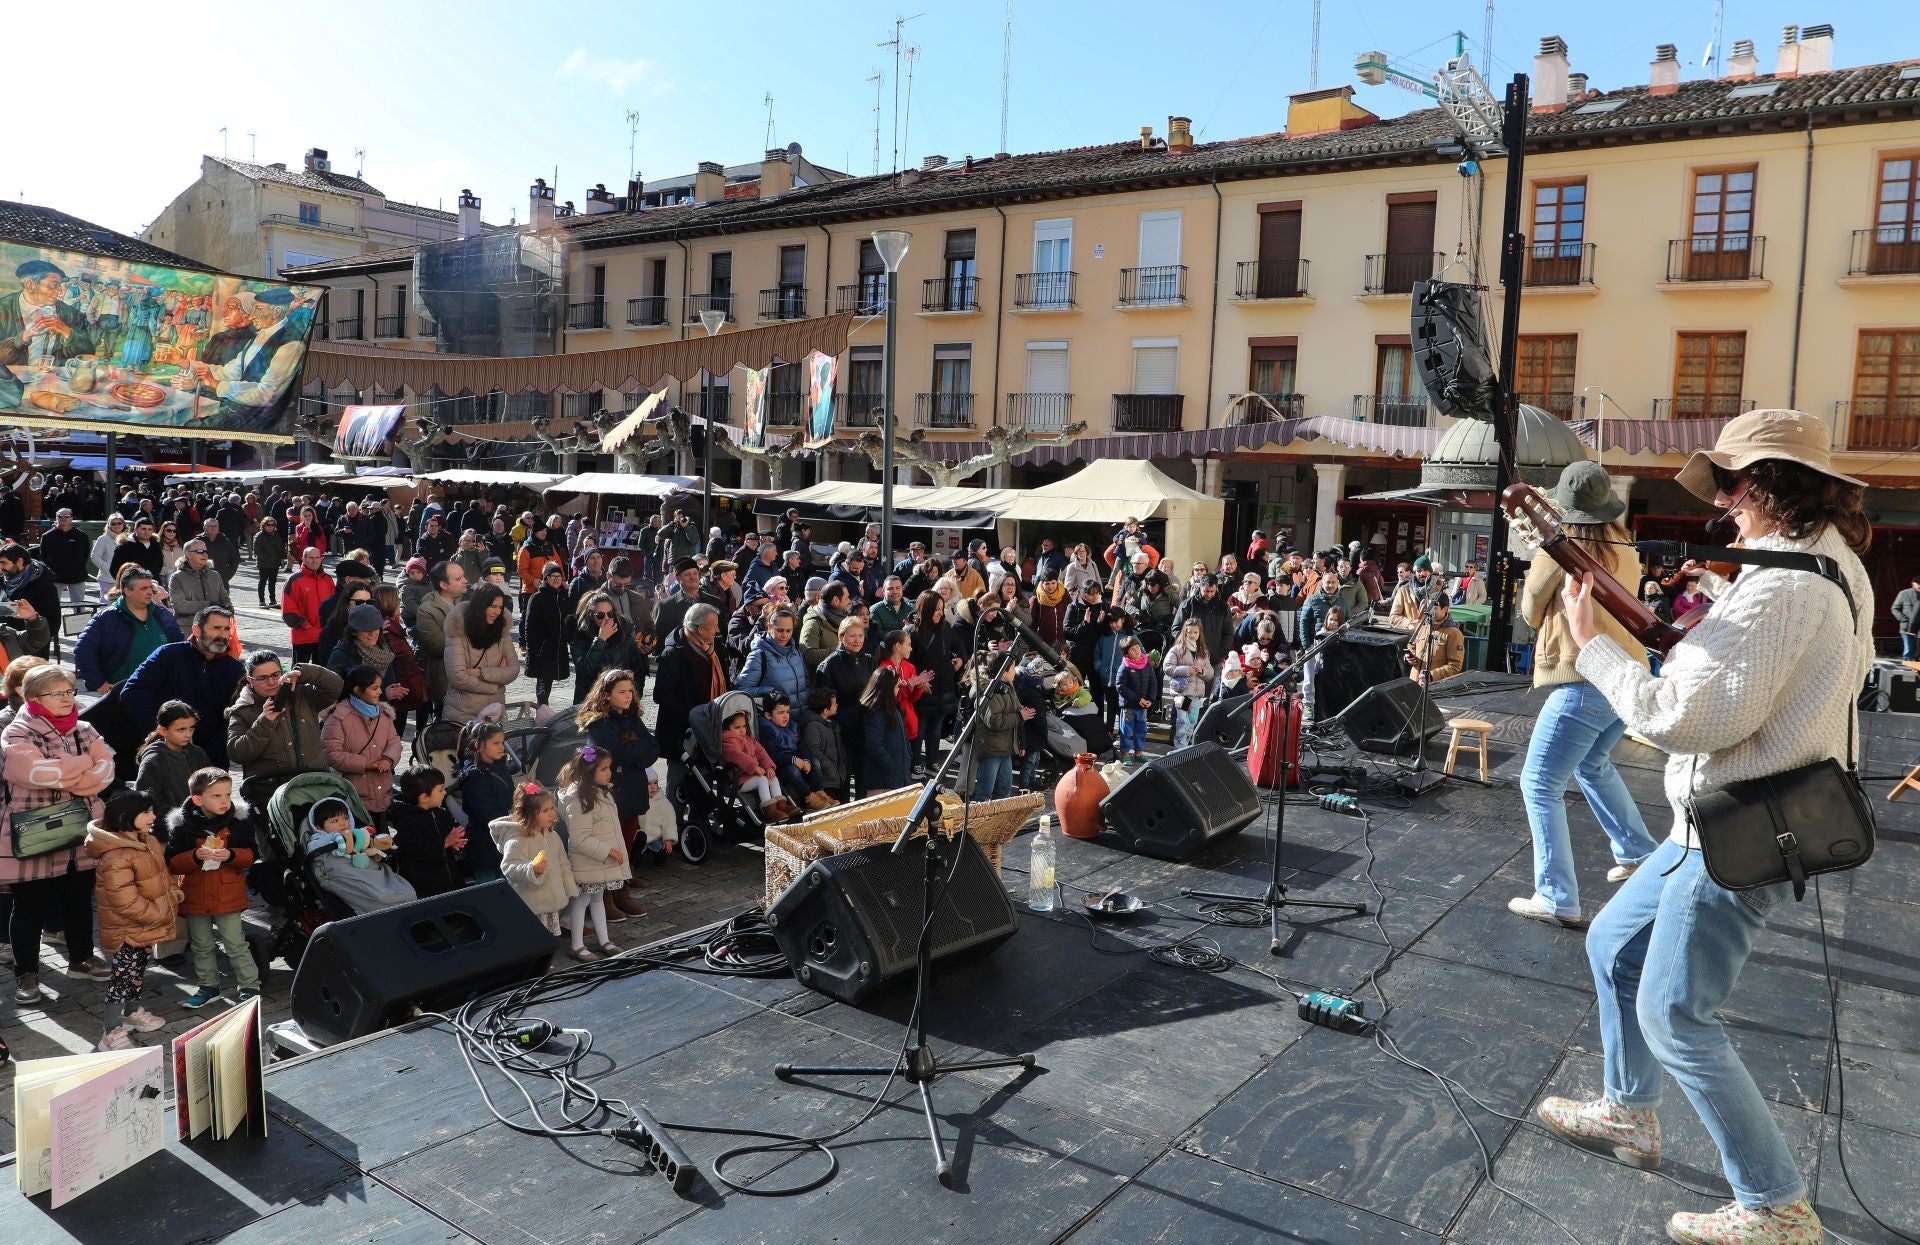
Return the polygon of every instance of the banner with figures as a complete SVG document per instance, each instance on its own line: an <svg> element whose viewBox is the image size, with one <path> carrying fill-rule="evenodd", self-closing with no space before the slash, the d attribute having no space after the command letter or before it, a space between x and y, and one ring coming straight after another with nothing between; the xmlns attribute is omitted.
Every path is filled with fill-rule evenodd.
<svg viewBox="0 0 1920 1245"><path fill-rule="evenodd" d="M369 457L382 456L390 452L390 441L399 425L405 409L404 405L348 405L343 409L336 432L335 449L337 454L350 457Z"/></svg>
<svg viewBox="0 0 1920 1245"><path fill-rule="evenodd" d="M286 438L316 306L322 289L124 260L0 238L0 425L142 431L174 436Z"/></svg>
<svg viewBox="0 0 1920 1245"><path fill-rule="evenodd" d="M833 387L837 368L836 357L819 352L812 352L804 360L808 382L808 399L805 444L807 448L821 448L834 439L835 424Z"/></svg>
<svg viewBox="0 0 1920 1245"><path fill-rule="evenodd" d="M757 369L745 368L744 405L744 430L743 443L746 448L758 450L766 448L767 432L768 384L773 367Z"/></svg>

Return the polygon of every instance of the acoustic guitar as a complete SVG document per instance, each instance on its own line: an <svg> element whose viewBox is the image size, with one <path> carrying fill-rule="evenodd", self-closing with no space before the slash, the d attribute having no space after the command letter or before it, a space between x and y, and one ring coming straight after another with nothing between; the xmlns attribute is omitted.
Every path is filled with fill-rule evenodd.
<svg viewBox="0 0 1920 1245"><path fill-rule="evenodd" d="M1518 533L1572 576L1592 575L1592 600L1626 628L1644 647L1664 655L1707 615L1707 606L1694 609L1673 623L1664 622L1647 607L1633 590L1620 583L1591 552L1566 532L1560 508L1537 489L1522 482L1509 485L1501 494L1500 505Z"/></svg>

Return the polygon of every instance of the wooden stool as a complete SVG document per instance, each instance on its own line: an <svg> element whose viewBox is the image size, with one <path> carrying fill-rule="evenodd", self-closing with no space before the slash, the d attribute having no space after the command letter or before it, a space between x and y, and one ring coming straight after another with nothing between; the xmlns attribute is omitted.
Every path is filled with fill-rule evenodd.
<svg viewBox="0 0 1920 1245"><path fill-rule="evenodd" d="M1494 728L1490 722L1464 717L1450 719L1448 724L1452 730L1444 772L1451 776L1454 772L1457 757L1462 748L1462 734L1472 734L1477 738L1465 746L1478 754L1480 779L1483 783L1489 780L1487 746L1488 736Z"/></svg>
<svg viewBox="0 0 1920 1245"><path fill-rule="evenodd" d="M1910 789L1920 790L1920 765L1917 765L1902 778L1887 795L1887 801L1892 802L1898 800L1905 790Z"/></svg>

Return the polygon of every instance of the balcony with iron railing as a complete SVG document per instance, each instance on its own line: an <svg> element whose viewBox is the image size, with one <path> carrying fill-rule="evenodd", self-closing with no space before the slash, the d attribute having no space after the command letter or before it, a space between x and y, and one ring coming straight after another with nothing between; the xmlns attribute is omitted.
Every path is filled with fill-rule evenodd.
<svg viewBox="0 0 1920 1245"><path fill-rule="evenodd" d="M418 337L431 339L438 337L438 326L432 319L421 318L417 323L416 333Z"/></svg>
<svg viewBox="0 0 1920 1245"><path fill-rule="evenodd" d="M974 276L950 276L925 279L923 283L922 313L940 314L978 312L979 308L978 299L978 278Z"/></svg>
<svg viewBox="0 0 1920 1245"><path fill-rule="evenodd" d="M884 395L878 392L850 391L838 395L836 421L839 426L849 428L880 428L885 407Z"/></svg>
<svg viewBox="0 0 1920 1245"><path fill-rule="evenodd" d="M687 324L700 324L702 311L717 310L724 314L726 321L734 321L733 297L730 292L711 292L687 295L684 301L685 305L684 319Z"/></svg>
<svg viewBox="0 0 1920 1245"><path fill-rule="evenodd" d="M1005 427L1051 432L1064 429L1070 421L1072 398L1071 393L1008 393L1000 422Z"/></svg>
<svg viewBox="0 0 1920 1245"><path fill-rule="evenodd" d="M603 329L607 327L606 304L605 299L595 299L567 303L567 327L571 330L580 330Z"/></svg>
<svg viewBox="0 0 1920 1245"><path fill-rule="evenodd" d="M770 391L766 396L768 423L769 427L791 428L801 426L806 416L808 395L803 390Z"/></svg>
<svg viewBox="0 0 1920 1245"><path fill-rule="evenodd" d="M1432 422L1430 407L1424 396L1401 395L1358 394L1353 396L1351 414L1355 421L1403 427L1429 427Z"/></svg>
<svg viewBox="0 0 1920 1245"><path fill-rule="evenodd" d="M1852 233L1848 276L1901 276L1920 275L1920 224L1891 224L1869 229L1856 230Z"/></svg>
<svg viewBox="0 0 1920 1245"><path fill-rule="evenodd" d="M1525 258L1524 285L1528 287L1555 288L1590 286L1594 283L1594 261L1596 244L1576 242L1533 243L1528 249Z"/></svg>
<svg viewBox="0 0 1920 1245"><path fill-rule="evenodd" d="M364 233L353 226L321 221L317 218L307 218L285 213L272 213L261 218L261 226L280 226L351 237L365 237Z"/></svg>
<svg viewBox="0 0 1920 1245"><path fill-rule="evenodd" d="M533 306L512 307L509 311L507 321L510 332L545 337L552 334L554 325L553 305L543 298Z"/></svg>
<svg viewBox="0 0 1920 1245"><path fill-rule="evenodd" d="M787 285L771 289L762 289L759 294L759 319L763 321L780 321L807 318L807 290L802 286Z"/></svg>
<svg viewBox="0 0 1920 1245"><path fill-rule="evenodd" d="M1378 296L1410 293L1414 283L1433 279L1443 268L1444 254L1435 252L1418 251L1414 252L1390 252L1371 254L1364 257L1363 296Z"/></svg>
<svg viewBox="0 0 1920 1245"><path fill-rule="evenodd" d="M1670 240L1666 281L1672 284L1754 281L1762 280L1765 243L1764 236L1740 234L1736 235L1711 235Z"/></svg>
<svg viewBox="0 0 1920 1245"><path fill-rule="evenodd" d="M1847 449L1879 451L1920 451L1920 398L1862 398L1834 403L1832 424L1837 445Z"/></svg>
<svg viewBox="0 0 1920 1245"><path fill-rule="evenodd" d="M1584 396L1571 393L1534 393L1520 392L1515 394L1517 402L1544 410L1563 420L1574 420L1584 417Z"/></svg>
<svg viewBox="0 0 1920 1245"><path fill-rule="evenodd" d="M1277 260L1269 259L1236 262L1235 299L1245 301L1308 298L1308 260Z"/></svg>
<svg viewBox="0 0 1920 1245"><path fill-rule="evenodd" d="M398 338L404 336L407 317L403 313L377 316L375 322L375 334L377 338Z"/></svg>
<svg viewBox="0 0 1920 1245"><path fill-rule="evenodd" d="M882 315L885 311L886 285L883 279L836 286L835 292L835 310L837 314L851 314L865 317Z"/></svg>
<svg viewBox="0 0 1920 1245"><path fill-rule="evenodd" d="M629 326L644 327L664 326L668 320L666 295L654 295L628 299L626 303L626 322Z"/></svg>
<svg viewBox="0 0 1920 1245"><path fill-rule="evenodd" d="M1689 395L1652 400L1652 417L1656 419L1682 419L1727 418L1755 409L1758 400L1744 398L1698 395Z"/></svg>
<svg viewBox="0 0 1920 1245"><path fill-rule="evenodd" d="M1122 268L1119 307L1128 308L1184 306L1187 300L1186 278L1188 269L1183 265Z"/></svg>
<svg viewBox="0 0 1920 1245"><path fill-rule="evenodd" d="M1076 306L1076 273L1071 271L1049 271L1016 274L1013 309L1026 311L1067 310Z"/></svg>
<svg viewBox="0 0 1920 1245"><path fill-rule="evenodd" d="M714 424L727 424L730 413L730 389L717 388L684 392L679 404L683 410Z"/></svg>
<svg viewBox="0 0 1920 1245"><path fill-rule="evenodd" d="M974 394L951 392L924 392L916 394L915 415L917 427L933 429L971 429L973 425Z"/></svg>
<svg viewBox="0 0 1920 1245"><path fill-rule="evenodd" d="M1240 424L1265 423L1304 417L1306 395L1297 393L1270 393L1249 392L1228 394L1229 401L1234 404L1230 422Z"/></svg>
<svg viewBox="0 0 1920 1245"><path fill-rule="evenodd" d="M1112 400L1112 422L1114 432L1172 432L1181 430L1184 394L1114 394Z"/></svg>
<svg viewBox="0 0 1920 1245"><path fill-rule="evenodd" d="M362 317L354 316L352 317L337 317L333 322L333 338L340 340L358 340L364 337L364 322Z"/></svg>

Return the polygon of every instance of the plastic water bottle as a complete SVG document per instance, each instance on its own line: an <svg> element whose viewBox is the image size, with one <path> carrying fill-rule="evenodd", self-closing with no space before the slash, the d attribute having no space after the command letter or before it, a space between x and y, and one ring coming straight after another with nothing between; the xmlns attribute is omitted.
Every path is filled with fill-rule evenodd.
<svg viewBox="0 0 1920 1245"><path fill-rule="evenodd" d="M1055 881L1055 843L1050 833L1051 815L1043 815L1031 848L1029 863L1030 886L1028 904L1030 910L1043 913L1055 911L1057 903Z"/></svg>

